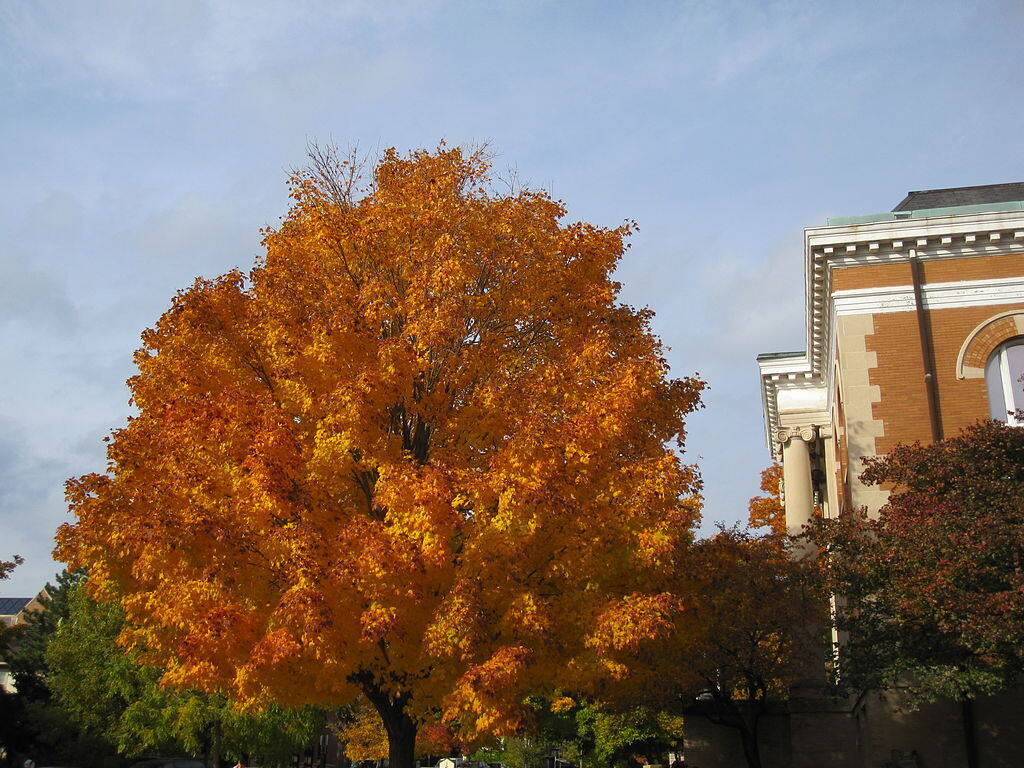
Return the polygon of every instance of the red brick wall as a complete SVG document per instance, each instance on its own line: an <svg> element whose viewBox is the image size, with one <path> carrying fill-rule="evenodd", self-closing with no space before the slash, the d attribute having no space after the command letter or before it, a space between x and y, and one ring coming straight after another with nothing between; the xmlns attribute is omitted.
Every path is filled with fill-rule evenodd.
<svg viewBox="0 0 1024 768"><path fill-rule="evenodd" d="M874 416L883 421L885 434L875 442L878 453L887 453L895 443L931 440L931 428L916 312L874 314L874 334L866 338L867 349L877 352L878 366L869 373L871 383L880 386L881 401L873 405ZM931 327L940 420L944 436L952 436L964 427L988 417L989 411L985 381L981 378L958 380L956 376L956 361L963 344L975 327L990 316L1014 309L1024 309L1022 304L942 309L927 312ZM992 335L986 342L985 361L995 346L1016 333L1013 321L1000 326L1005 333Z"/></svg>
<svg viewBox="0 0 1024 768"><path fill-rule="evenodd" d="M877 353L877 367L869 372L870 382L880 388L881 400L873 405L873 415L884 423L884 435L876 440L877 452L886 453L897 443L931 440L931 428L918 319L915 311L874 314L874 333L866 339L866 348ZM960 380L956 379L956 361L962 346L971 332L986 319L1011 310L1024 308L1022 303L932 310L927 313L931 328L940 419L944 435L951 436L966 426L988 416L989 411L984 380L979 378ZM922 262L923 282L928 284L1024 275L1024 257L1016 254ZM843 268L832 273L833 290L841 290L912 285L910 264L904 263ZM997 322L983 333L966 364L983 367L995 345L1016 334L1014 322Z"/></svg>
<svg viewBox="0 0 1024 768"><path fill-rule="evenodd" d="M921 261L924 283L941 283L968 280L991 279L1024 275L1024 255L1009 254L928 261ZM910 285L912 281L909 262L836 268L832 274L832 291L851 290L875 287L890 287Z"/></svg>

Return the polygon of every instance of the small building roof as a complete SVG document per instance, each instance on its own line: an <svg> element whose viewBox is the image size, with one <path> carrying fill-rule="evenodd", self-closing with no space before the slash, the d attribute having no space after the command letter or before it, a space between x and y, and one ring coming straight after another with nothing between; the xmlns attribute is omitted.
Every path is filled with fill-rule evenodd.
<svg viewBox="0 0 1024 768"><path fill-rule="evenodd" d="M1011 202L1024 200L1024 181L995 184L916 191L910 191L904 199L892 210L893 212L922 210L929 209Z"/></svg>
<svg viewBox="0 0 1024 768"><path fill-rule="evenodd" d="M12 616L16 615L20 612L34 599L30 597L0 597L0 615L7 616Z"/></svg>

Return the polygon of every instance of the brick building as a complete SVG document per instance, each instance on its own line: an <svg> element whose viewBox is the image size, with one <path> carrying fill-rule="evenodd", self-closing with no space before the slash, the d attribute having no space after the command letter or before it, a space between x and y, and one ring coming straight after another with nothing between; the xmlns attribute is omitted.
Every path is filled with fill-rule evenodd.
<svg viewBox="0 0 1024 768"><path fill-rule="evenodd" d="M1014 421L1007 411L1024 406L1024 282L1024 183L912 192L889 213L827 220L826 225L804 230L806 350L758 355L767 442L774 457L782 462L787 528L797 534L818 506L830 518L864 506L872 514L884 504L888 492L859 481L865 457L884 454L898 443L939 440L987 417ZM902 708L897 694L870 694L855 701L805 701L777 717L765 740L771 753L768 765L873 767L889 764L952 768L966 765L963 724L957 704L935 704L913 713ZM977 703L977 736L982 767L1024 765L1024 698L1010 694ZM693 758L703 768L733 764L724 752ZM722 734L706 741L722 743Z"/></svg>
<svg viewBox="0 0 1024 768"><path fill-rule="evenodd" d="M768 441L774 456L784 462L788 520L795 530L805 522L815 502L830 516L861 505L874 512L884 503L886 491L859 483L863 457L885 453L896 443L939 439L989 415L1006 421L1008 410L1024 405L1024 394L1016 380L1024 371L1024 206L1024 183L910 193L891 213L829 220L825 226L805 229L807 351L795 353L771 353L758 356Z"/></svg>

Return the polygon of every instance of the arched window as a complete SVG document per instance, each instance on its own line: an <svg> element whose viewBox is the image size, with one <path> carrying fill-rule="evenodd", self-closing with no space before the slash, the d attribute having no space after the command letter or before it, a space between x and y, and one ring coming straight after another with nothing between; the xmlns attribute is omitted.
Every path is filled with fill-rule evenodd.
<svg viewBox="0 0 1024 768"><path fill-rule="evenodd" d="M991 418L1017 426L1024 426L1024 420L1017 419L1012 413L1024 408L1024 384L1021 380L1024 375L1024 337L1015 337L999 345L989 359L985 369L985 376L990 408Z"/></svg>

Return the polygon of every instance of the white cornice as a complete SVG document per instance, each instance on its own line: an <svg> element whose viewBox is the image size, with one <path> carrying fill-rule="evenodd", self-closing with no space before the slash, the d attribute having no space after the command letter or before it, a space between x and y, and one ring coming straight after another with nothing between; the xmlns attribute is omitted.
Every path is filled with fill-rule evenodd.
<svg viewBox="0 0 1024 768"><path fill-rule="evenodd" d="M805 387L826 387L831 409L832 373L835 350L833 334L836 313L888 311L906 311L914 308L912 291L907 305L907 286L837 293L833 302L832 274L835 269L880 264L905 262L912 257L927 260L1008 254L1024 254L1024 211L1000 211L887 221L851 225L812 227L804 230L806 336L807 346L803 364L806 369L801 375ZM1020 300L1023 281L1013 278L1004 280L935 284L924 288L924 302L933 308L1007 303ZM759 360L767 439L774 455L777 451L771 436L779 426L777 389L782 381Z"/></svg>
<svg viewBox="0 0 1024 768"><path fill-rule="evenodd" d="M925 309L940 309L961 307L999 305L1024 301L1024 276L1015 277L928 284L922 287L922 302ZM831 296L834 316L887 313L915 310L914 290L912 285L899 286L836 291Z"/></svg>

